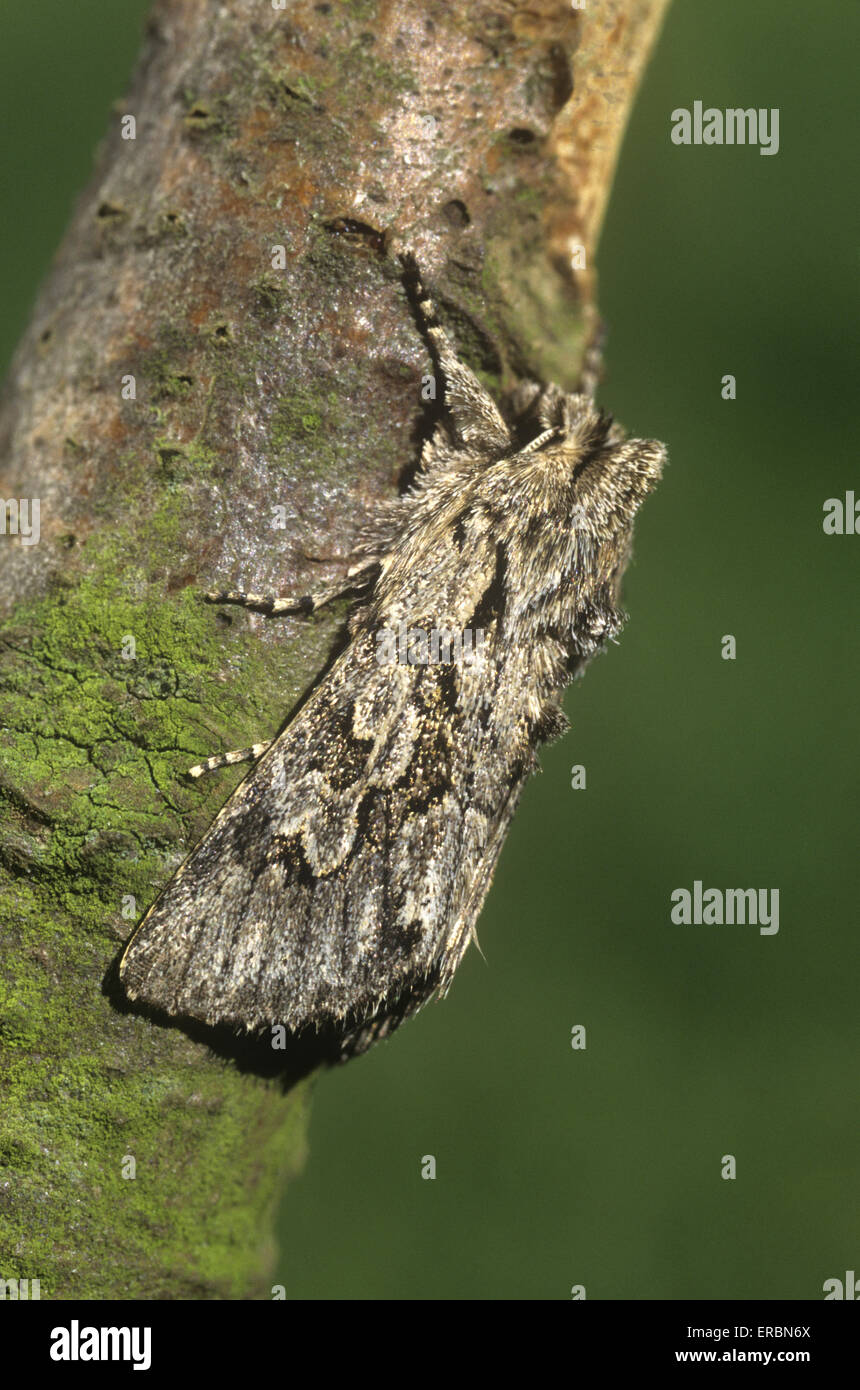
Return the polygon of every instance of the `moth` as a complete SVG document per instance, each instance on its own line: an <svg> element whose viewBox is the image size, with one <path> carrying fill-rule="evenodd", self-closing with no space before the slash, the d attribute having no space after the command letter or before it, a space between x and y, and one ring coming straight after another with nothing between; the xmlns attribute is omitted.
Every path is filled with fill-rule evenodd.
<svg viewBox="0 0 860 1390"><path fill-rule="evenodd" d="M125 949L119 970L128 997L169 1013L250 1031L281 1024L291 1031L335 1026L346 1056L363 1050L448 987L470 941L524 783L537 767L536 749L568 727L560 702L563 689L622 625L618 588L630 553L634 515L660 477L666 451L659 442L628 438L588 395L523 381L507 417L457 354L435 312L413 260L404 258L406 279L444 391L442 418L423 447L414 483L400 496L379 505L360 533L344 579L300 601L227 591L208 598L253 606L271 615L312 611L342 592L354 593L348 644L294 718L272 742L211 759L192 773L248 757L258 761L148 911Z"/></svg>

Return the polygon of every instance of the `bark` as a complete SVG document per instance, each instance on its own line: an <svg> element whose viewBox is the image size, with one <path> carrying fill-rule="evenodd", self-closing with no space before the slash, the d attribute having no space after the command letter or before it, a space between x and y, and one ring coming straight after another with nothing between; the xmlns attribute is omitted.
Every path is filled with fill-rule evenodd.
<svg viewBox="0 0 860 1390"><path fill-rule="evenodd" d="M590 268L621 133L665 0L611 0L579 11L566 0L469 0L366 0L276 8L251 0L163 0L155 6L129 95L121 102L13 364L0 407L1 497L40 500L39 543L3 536L0 821L4 953L0 971L0 1278L40 1279L42 1298L265 1297L273 1260L272 1213L286 1177L301 1160L313 1053L286 1060L269 1047L132 1014L114 981L119 945L243 773L236 768L191 785L184 770L208 754L271 736L326 662L344 615L275 622L204 606L198 594L211 586L300 594L336 575L362 513L409 472L426 420L419 387L430 362L405 296L396 253L413 251L467 360L501 394L523 374L573 386L595 315L593 275L572 269L581 242Z"/></svg>

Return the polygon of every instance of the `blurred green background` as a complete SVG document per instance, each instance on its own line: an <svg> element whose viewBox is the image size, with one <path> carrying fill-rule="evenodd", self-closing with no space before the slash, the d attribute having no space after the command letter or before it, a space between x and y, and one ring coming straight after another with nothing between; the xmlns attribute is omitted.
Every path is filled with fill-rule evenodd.
<svg viewBox="0 0 860 1390"><path fill-rule="evenodd" d="M622 639L567 696L573 732L543 755L544 775L529 786L480 923L482 950L469 952L450 994L361 1061L322 1078L314 1097L309 1164L283 1205L279 1279L293 1298L563 1298L582 1283L590 1299L822 1298L822 1282L859 1266L857 1117L857 609L858 537L824 535L822 503L858 485L856 409L856 69L860 7L837 0L788 7L779 0L726 0L718 6L675 0L634 112L600 249L601 305L611 330L601 399L633 432L667 441L671 460L663 486L644 508L624 598L632 619ZM5 1L0 27L3 55L2 263L6 269L0 352L4 369L137 50L144 0ZM766 158L750 147L676 147L668 139L672 109L706 105L780 108L780 153ZM699 878L708 886L779 888L780 933L763 938L753 926L672 926L669 893ZM587 790L570 789L571 764L586 765ZM572 1025L586 1025L587 1050L570 1049ZM737 376L737 400L721 400L723 374ZM737 660L721 660L721 636L736 636ZM721 1179L722 1155L736 1156L737 1180ZM436 1156L437 1180L421 1180L421 1159Z"/></svg>

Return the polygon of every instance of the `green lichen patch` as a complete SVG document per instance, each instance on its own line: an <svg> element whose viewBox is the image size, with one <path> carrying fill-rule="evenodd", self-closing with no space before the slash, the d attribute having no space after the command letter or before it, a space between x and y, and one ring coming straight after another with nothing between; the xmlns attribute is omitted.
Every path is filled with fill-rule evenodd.
<svg viewBox="0 0 860 1390"><path fill-rule="evenodd" d="M235 123L232 102L226 95L195 95L186 90L183 94L185 109L183 124L188 135L195 139L209 138L235 135Z"/></svg>
<svg viewBox="0 0 860 1390"><path fill-rule="evenodd" d="M267 452L271 462L288 466L301 456L303 476L313 478L336 477L341 481L349 481L359 465L367 440L355 437L355 421L344 404L348 389L342 380L337 384L294 384L289 391L279 397L273 407L267 428Z"/></svg>
<svg viewBox="0 0 860 1390"><path fill-rule="evenodd" d="M129 528L85 545L79 578L35 605L22 605L0 632L0 941L0 1277L41 1279L43 1298L243 1297L259 1288L260 1272L270 1255L270 1217L286 1167L301 1161L307 1087L283 1095L278 1085L244 1074L175 1030L122 1011L108 972L124 938L243 772L240 768L197 785L184 777L187 766L214 751L274 733L320 657L325 635L300 659L255 643L246 623L224 627L191 587L167 591L171 556L183 544L179 504L169 496L149 519L145 557Z"/></svg>

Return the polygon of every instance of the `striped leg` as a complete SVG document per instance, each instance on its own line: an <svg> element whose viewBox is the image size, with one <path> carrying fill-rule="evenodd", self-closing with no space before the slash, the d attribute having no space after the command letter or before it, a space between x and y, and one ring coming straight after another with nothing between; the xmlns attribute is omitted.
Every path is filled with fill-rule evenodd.
<svg viewBox="0 0 860 1390"><path fill-rule="evenodd" d="M213 603L234 603L248 608L259 609L269 616L275 616L288 613L309 615L338 594L344 592L352 586L343 579L340 579L313 594L302 596L298 598L283 598L240 591L210 591L205 594L206 601Z"/></svg>
<svg viewBox="0 0 860 1390"><path fill-rule="evenodd" d="M225 766L247 761L255 761L271 746L272 740L255 744L245 749L232 751L211 757L189 769L188 775L193 778L198 778L207 772Z"/></svg>
<svg viewBox="0 0 860 1390"><path fill-rule="evenodd" d="M377 568L378 561L362 561L350 568L347 573L312 593L295 598L283 598L239 591L210 591L205 594L206 601L214 603L234 603L249 608L260 610L270 617L288 613L310 615L334 599L355 590L365 584L370 570Z"/></svg>
<svg viewBox="0 0 860 1390"><path fill-rule="evenodd" d="M311 594L296 599L282 598L238 591L212 591L205 594L206 600L213 603L227 602L262 611L269 616L291 613L311 614L335 598L352 591L366 583L370 571L378 568L378 560L360 560L346 574ZM270 740L255 744L247 748L213 756L189 769L188 776L197 779L205 773L225 766L248 761L255 761L272 745Z"/></svg>

